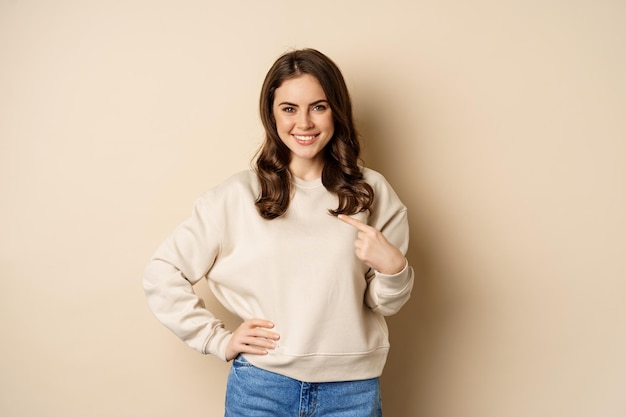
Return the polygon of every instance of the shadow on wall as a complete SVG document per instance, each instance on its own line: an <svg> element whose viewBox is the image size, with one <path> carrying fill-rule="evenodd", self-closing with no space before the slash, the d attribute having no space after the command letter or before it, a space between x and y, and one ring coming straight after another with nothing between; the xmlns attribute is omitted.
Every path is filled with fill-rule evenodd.
<svg viewBox="0 0 626 417"><path fill-rule="evenodd" d="M407 256L409 262L415 269L416 277L411 299L398 314L387 318L390 332L391 349L381 381L385 414L397 417L415 417L417 412L416 405L420 404L420 411L424 410L428 401L430 367L437 344L437 332L433 325L434 310L438 304L438 291L433 269L434 249L425 216L421 215L420 204L423 197L420 192L420 187L410 179L414 174L415 158L405 146L393 146L393 143L406 144L407 137L392 137L394 129L392 125L409 126L410 122L392 121L380 116L386 113L370 105L373 103L384 103L393 102L387 97L382 97L374 91L367 91L367 98L357 103L357 127L363 140L364 156L367 166L382 173L387 179L408 208L410 227L410 244ZM410 138L415 142L419 143L419 138Z"/></svg>

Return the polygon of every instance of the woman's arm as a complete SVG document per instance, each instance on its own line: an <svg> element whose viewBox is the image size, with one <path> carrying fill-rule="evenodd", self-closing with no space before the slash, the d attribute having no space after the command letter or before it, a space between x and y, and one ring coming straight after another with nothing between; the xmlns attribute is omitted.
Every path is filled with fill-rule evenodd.
<svg viewBox="0 0 626 417"><path fill-rule="evenodd" d="M220 250L219 232L209 217L208 211L203 200L197 200L191 217L179 226L174 231L158 248L146 266L143 278L143 284L149 307L157 318L168 328L191 347L205 354L211 353L225 360L227 345L231 337L231 332L226 330L222 322L206 309L202 300L193 290L193 285L206 276Z"/></svg>
<svg viewBox="0 0 626 417"><path fill-rule="evenodd" d="M357 257L370 267L370 271L366 277L368 284L365 296L365 303L373 310L385 316L395 314L407 302L410 297L414 279L413 268L409 266L404 254L398 247L389 242L382 232L356 219L339 214L339 219L359 230L355 244L355 252ZM406 210L402 210L388 226L396 230L396 234L407 235L404 239L408 240L408 225L406 221Z"/></svg>

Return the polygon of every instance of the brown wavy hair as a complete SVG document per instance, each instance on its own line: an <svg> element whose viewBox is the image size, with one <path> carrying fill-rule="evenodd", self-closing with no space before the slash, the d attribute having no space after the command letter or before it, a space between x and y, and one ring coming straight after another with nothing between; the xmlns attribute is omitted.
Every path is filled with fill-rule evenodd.
<svg viewBox="0 0 626 417"><path fill-rule="evenodd" d="M260 186L260 194L255 203L260 215L266 219L273 219L285 214L290 202L292 187L292 180L289 166L291 155L289 148L285 145L278 135L272 111L276 89L280 87L284 81L306 74L314 76L319 82L326 96L332 112L334 123L334 135L324 149L325 162L322 173L322 183L326 189L338 196L339 203L337 209L328 209L332 215L344 214L349 215L368 210L373 203L374 192L371 186L365 181L359 165L361 149L353 119L351 99L344 79L337 65L325 55L315 49L302 49L286 53L277 59L266 75L260 94L260 117L266 133L264 142L257 153L256 162L256 171Z"/></svg>

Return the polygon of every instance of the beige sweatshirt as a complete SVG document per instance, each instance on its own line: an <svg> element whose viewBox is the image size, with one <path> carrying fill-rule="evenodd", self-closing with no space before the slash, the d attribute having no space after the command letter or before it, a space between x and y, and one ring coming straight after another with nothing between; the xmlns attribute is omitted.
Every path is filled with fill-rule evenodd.
<svg viewBox="0 0 626 417"><path fill-rule="evenodd" d="M265 220L258 214L254 202L259 193L256 173L244 170L198 198L191 217L181 224L158 248L145 269L144 286L149 306L158 319L191 347L224 359L227 344L232 334L204 305L191 286L205 277L217 299L228 309L243 319L261 318L272 321L281 337L277 348L262 356L245 354L246 359L258 367L307 382L324 382L366 379L381 375L389 349L388 330L383 316L395 314L409 298L413 283L413 269L409 266L395 276L384 275L370 269L355 256L354 247L357 231L327 212L337 207L337 197L326 190L320 180L304 181L296 178L292 201L285 215L273 220ZM370 213L360 213L354 217L380 230L390 242L406 253L408 242L407 210L385 179L376 171L364 169L365 178L375 191L375 201Z"/></svg>

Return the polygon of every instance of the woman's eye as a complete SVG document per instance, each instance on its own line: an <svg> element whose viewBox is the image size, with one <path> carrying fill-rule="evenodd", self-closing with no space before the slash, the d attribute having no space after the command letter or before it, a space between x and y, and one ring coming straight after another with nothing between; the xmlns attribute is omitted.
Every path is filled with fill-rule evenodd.
<svg viewBox="0 0 626 417"><path fill-rule="evenodd" d="M327 107L324 105L320 105L322 104L318 105L317 105L313 107L313 110L316 111L322 111L326 110Z"/></svg>
<svg viewBox="0 0 626 417"><path fill-rule="evenodd" d="M295 111L296 110L292 107L284 107L282 110L287 113L291 113Z"/></svg>

